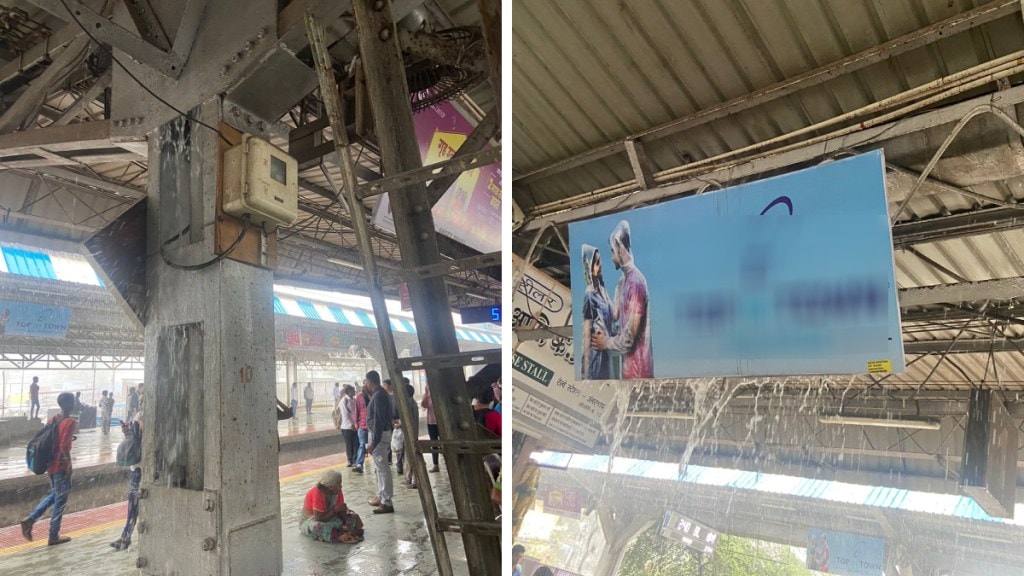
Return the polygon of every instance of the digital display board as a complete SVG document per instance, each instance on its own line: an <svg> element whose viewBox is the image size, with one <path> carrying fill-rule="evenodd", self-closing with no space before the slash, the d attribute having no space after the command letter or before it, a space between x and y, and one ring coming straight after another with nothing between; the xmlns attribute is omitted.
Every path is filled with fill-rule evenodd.
<svg viewBox="0 0 1024 576"><path fill-rule="evenodd" d="M500 324L502 317L500 304L499 305L485 306L462 308L460 310L462 324L494 323Z"/></svg>

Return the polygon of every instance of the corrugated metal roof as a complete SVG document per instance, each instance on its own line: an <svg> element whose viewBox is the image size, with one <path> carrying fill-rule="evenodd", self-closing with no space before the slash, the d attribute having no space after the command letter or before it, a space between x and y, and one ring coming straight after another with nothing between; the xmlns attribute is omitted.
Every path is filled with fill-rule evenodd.
<svg viewBox="0 0 1024 576"><path fill-rule="evenodd" d="M593 148L760 89L976 7L984 2L957 1L895 0L883 3L834 0L789 0L774 2L747 0L707 1L703 0L607 2L521 0L513 12L513 170L516 177ZM802 128L1019 49L1024 41L1024 27L1018 12L966 32L960 33L773 101L646 145L654 170L663 170L732 150ZM523 207L580 194L633 178L625 153L613 157L536 181L516 192L516 200Z"/></svg>

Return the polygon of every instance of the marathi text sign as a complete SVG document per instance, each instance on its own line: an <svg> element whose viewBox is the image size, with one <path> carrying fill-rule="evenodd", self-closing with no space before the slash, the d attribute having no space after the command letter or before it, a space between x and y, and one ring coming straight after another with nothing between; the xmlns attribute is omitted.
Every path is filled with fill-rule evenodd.
<svg viewBox="0 0 1024 576"><path fill-rule="evenodd" d="M573 316L577 376L582 380L630 380L652 378L842 374L905 370L884 175L884 155L877 151L765 180L632 211L570 224Z"/></svg>
<svg viewBox="0 0 1024 576"><path fill-rule="evenodd" d="M71 317L71 308L57 307L13 301L6 301L0 300L0 336L12 336L61 339L65 337Z"/></svg>
<svg viewBox="0 0 1024 576"><path fill-rule="evenodd" d="M546 339L520 342L514 352L512 360L513 380L512 402L515 428L533 435L549 437L576 448L591 448L595 445L602 421L614 397L612 386L578 386L573 375L573 350L572 339L553 335ZM512 327L565 326L571 320L570 297L568 289L514 255L514 265L517 270L525 268L520 282L513 296Z"/></svg>
<svg viewBox="0 0 1024 576"><path fill-rule="evenodd" d="M844 533L827 531L810 528L808 532L807 569L846 576L882 576L884 569L884 561L885 541L882 539Z"/></svg>
<svg viewBox="0 0 1024 576"><path fill-rule="evenodd" d="M664 516L660 534L665 538L679 542L696 551L709 556L713 554L717 541L720 536L719 532L686 517L674 511L666 511Z"/></svg>
<svg viewBox="0 0 1024 576"><path fill-rule="evenodd" d="M432 209L435 227L439 233L463 243L484 253L501 251L501 173L500 162L463 172ZM475 127L450 103L446 101L428 107L416 113L413 118L422 159L425 166L452 158ZM374 211L374 224L393 233L395 229L388 195L382 195Z"/></svg>

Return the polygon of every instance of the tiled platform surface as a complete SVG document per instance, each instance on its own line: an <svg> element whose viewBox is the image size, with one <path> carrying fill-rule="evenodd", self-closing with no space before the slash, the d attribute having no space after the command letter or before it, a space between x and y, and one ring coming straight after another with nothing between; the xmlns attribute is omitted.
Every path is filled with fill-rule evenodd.
<svg viewBox="0 0 1024 576"><path fill-rule="evenodd" d="M346 469L344 455L326 457L280 466L284 576L341 574L357 574L361 576L434 575L437 571L417 491L402 486L396 474L395 499L396 514L375 516L366 501L376 492L374 477L368 465L366 475L357 475ZM65 516L62 532L73 539L70 543L54 548L45 545L48 520L41 519L35 527L36 542L28 543L22 537L18 526L0 528L0 573L22 576L50 576L61 574L117 576L140 574L135 565L138 549L136 543L126 552L115 551L107 545L119 536L124 523L126 504L120 503ZM303 497L322 471L335 466L343 471L345 496L352 508L363 517L367 540L356 545L328 544L311 541L298 533L298 519ZM435 493L442 516L454 516L454 507L446 473L431 474ZM469 574L460 536L448 534L447 539L456 574Z"/></svg>

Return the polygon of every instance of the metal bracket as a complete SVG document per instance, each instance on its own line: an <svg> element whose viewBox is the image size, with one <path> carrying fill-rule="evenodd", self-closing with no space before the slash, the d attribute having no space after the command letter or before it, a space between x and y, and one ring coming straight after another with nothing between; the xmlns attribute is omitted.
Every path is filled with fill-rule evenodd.
<svg viewBox="0 0 1024 576"><path fill-rule="evenodd" d="M543 328L516 330L514 331L517 337L520 342L535 340L540 340L552 337L573 338L572 326L557 326L555 327L541 327Z"/></svg>
<svg viewBox="0 0 1024 576"><path fill-rule="evenodd" d="M501 439L494 439L492 440L479 440L475 441L465 440L425 440L417 441L416 445L420 449L422 453L428 453L439 449L442 453L459 454L489 454L502 453Z"/></svg>
<svg viewBox="0 0 1024 576"><path fill-rule="evenodd" d="M493 364L502 362L502 349L497 349L484 350L429 356L402 358L397 359L398 370L405 371L462 367L470 365Z"/></svg>
<svg viewBox="0 0 1024 576"><path fill-rule="evenodd" d="M501 146L494 147L474 154L454 158L384 178L358 186L356 195L360 200L393 191L400 190L412 184L424 182L442 176L461 173L471 169L501 161Z"/></svg>
<svg viewBox="0 0 1024 576"><path fill-rule="evenodd" d="M455 533L472 532L481 534L496 535L501 536L501 523L494 521L470 520L463 520L444 518L439 518L437 522L437 527L439 531Z"/></svg>
<svg viewBox="0 0 1024 576"><path fill-rule="evenodd" d="M401 275L405 280L416 278L420 279L446 275L464 271L468 271L491 266L501 266L502 252L495 252L426 266L404 271Z"/></svg>

